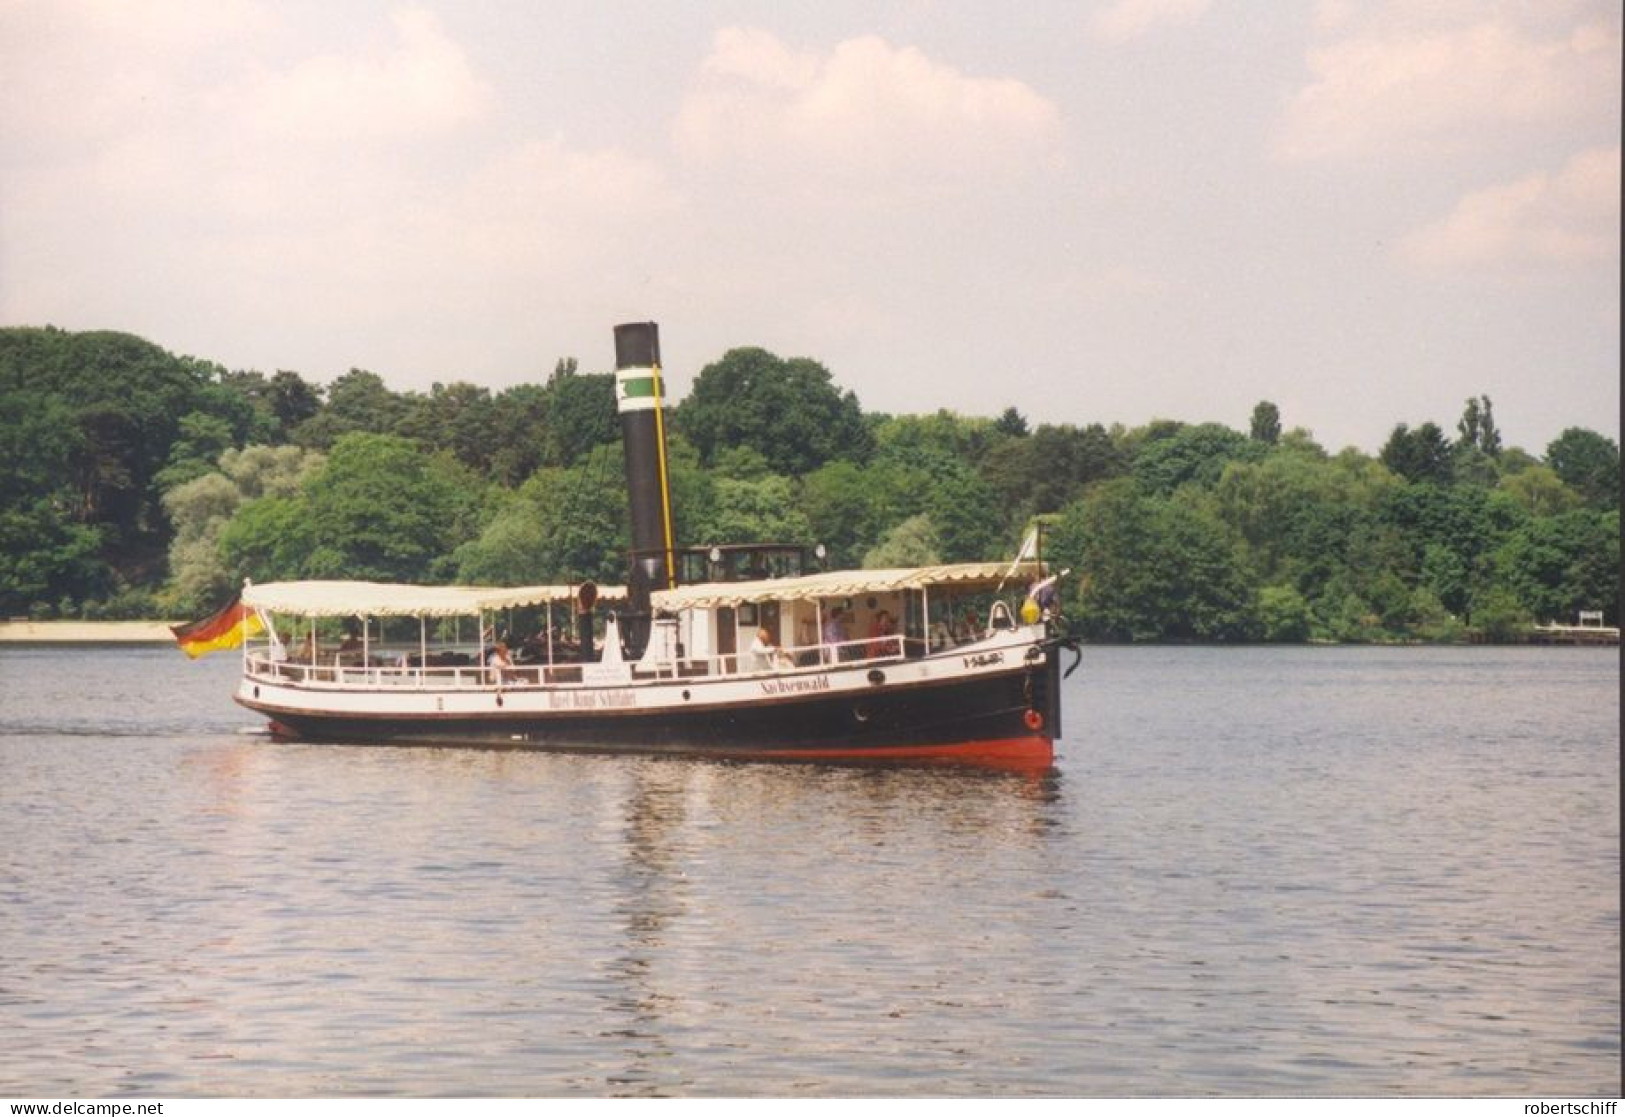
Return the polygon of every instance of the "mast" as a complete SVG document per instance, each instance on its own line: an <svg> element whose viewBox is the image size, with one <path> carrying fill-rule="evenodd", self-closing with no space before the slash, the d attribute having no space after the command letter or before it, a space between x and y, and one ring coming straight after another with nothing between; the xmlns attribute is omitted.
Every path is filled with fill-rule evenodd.
<svg viewBox="0 0 1625 1117"><path fill-rule="evenodd" d="M674 529L671 515L664 424L658 328L656 322L627 323L614 327L616 358L616 391L625 455L625 469L631 521L631 547L628 577L628 599L623 633L630 657L640 657L649 637L651 617L650 595L653 590L670 588L674 583Z"/></svg>

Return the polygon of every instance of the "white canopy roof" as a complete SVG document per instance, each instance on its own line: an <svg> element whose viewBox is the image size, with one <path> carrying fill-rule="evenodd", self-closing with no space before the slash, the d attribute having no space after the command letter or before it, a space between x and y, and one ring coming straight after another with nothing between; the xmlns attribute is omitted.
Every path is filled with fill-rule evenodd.
<svg viewBox="0 0 1625 1117"><path fill-rule="evenodd" d="M484 587L448 586L425 586L357 581L321 581L280 582L246 586L241 597L244 604L269 611L304 616L439 616L472 615L485 611L574 600L578 586ZM616 601L626 598L623 587L599 587L598 598L602 601Z"/></svg>
<svg viewBox="0 0 1625 1117"><path fill-rule="evenodd" d="M947 586L971 589L993 589L1006 579L1022 586L1039 574L1039 564L1027 560L1013 566L1009 563L969 563L910 568L826 572L798 577L727 583L704 583L653 592L651 601L656 609L675 611L774 601L791 601L836 598Z"/></svg>

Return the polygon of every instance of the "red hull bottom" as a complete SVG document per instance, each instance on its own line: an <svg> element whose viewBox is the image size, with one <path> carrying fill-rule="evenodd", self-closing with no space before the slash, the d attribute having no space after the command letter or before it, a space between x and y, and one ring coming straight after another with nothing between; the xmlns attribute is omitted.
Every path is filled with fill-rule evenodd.
<svg viewBox="0 0 1625 1117"><path fill-rule="evenodd" d="M915 763L951 764L1025 768L1047 768L1053 764L1053 742L1046 737L1028 737L962 742L951 744L855 748L752 750L748 759L780 761Z"/></svg>
<svg viewBox="0 0 1625 1117"><path fill-rule="evenodd" d="M676 750L678 754L707 758L773 762L785 762L962 765L1020 770L1047 769L1053 766L1053 740L1039 735L929 745L910 745L845 748L699 748ZM275 738L290 741L308 740L293 727L273 719L268 728ZM573 748L565 746L558 751L616 752L641 753L640 749ZM506 742L495 740L487 743L493 747L508 747Z"/></svg>

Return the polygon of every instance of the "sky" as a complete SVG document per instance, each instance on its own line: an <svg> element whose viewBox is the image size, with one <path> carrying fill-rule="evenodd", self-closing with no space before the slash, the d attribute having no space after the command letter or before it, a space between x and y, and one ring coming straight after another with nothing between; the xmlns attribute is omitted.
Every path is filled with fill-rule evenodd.
<svg viewBox="0 0 1625 1117"><path fill-rule="evenodd" d="M612 369L615 323L657 320L671 397L681 399L702 367L741 345L817 360L870 411L994 416L1014 405L1033 423L1219 422L1244 430L1261 399L1330 449L1378 450L1397 422L1455 427L1467 397L1490 396L1504 441L1537 453L1570 425L1619 437L1621 11L1598 0L1025 0L691 0L426 0L0 0L0 324L122 330L233 369L294 370L319 383L364 367L401 391L464 379L493 390L545 379L563 356L590 372Z"/></svg>

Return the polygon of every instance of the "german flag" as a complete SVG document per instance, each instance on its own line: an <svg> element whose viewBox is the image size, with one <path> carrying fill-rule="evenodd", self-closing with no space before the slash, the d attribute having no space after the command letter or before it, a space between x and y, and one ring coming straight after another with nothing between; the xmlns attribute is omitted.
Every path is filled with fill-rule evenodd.
<svg viewBox="0 0 1625 1117"><path fill-rule="evenodd" d="M170 627L180 648L190 657L195 658L212 651L238 648L247 637L263 633L264 627L258 612L242 604L240 598L236 598L221 610L206 618L183 625Z"/></svg>

